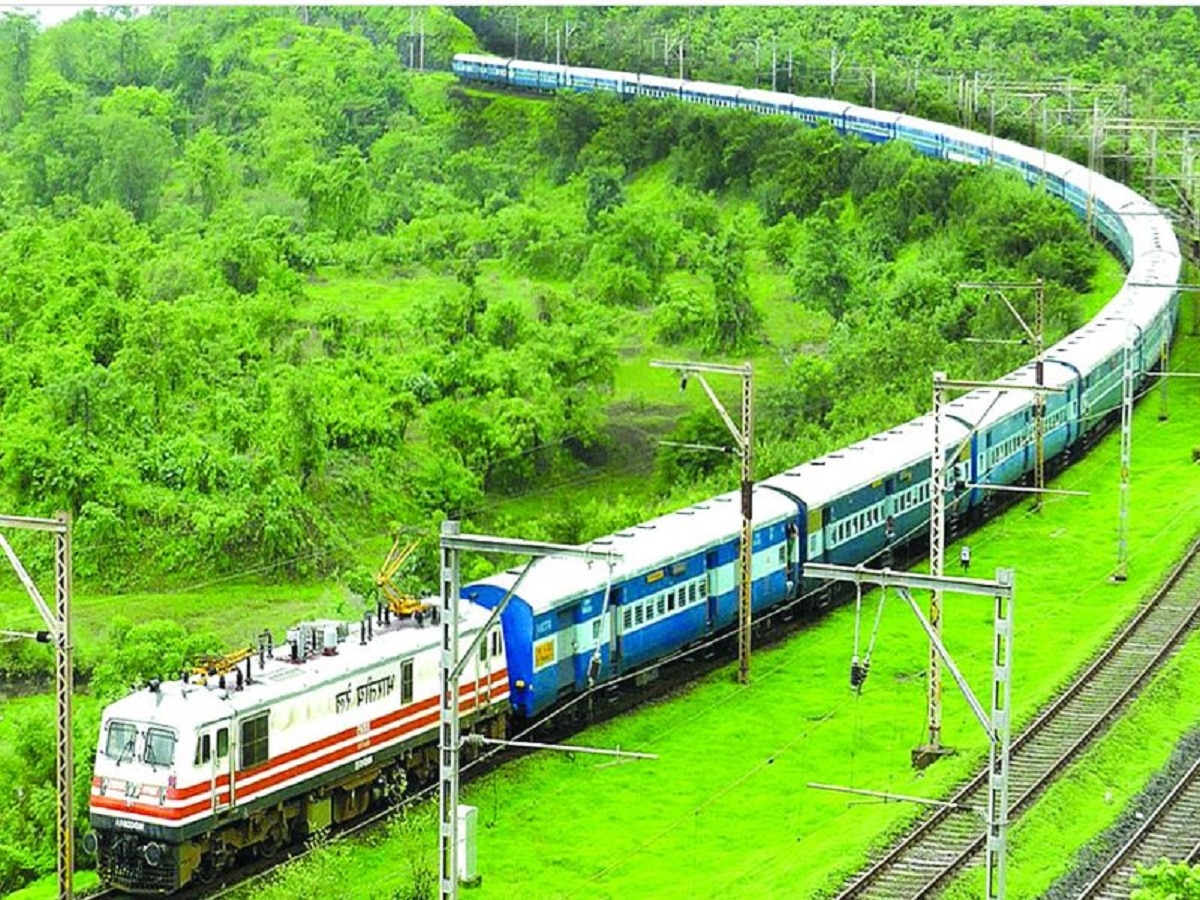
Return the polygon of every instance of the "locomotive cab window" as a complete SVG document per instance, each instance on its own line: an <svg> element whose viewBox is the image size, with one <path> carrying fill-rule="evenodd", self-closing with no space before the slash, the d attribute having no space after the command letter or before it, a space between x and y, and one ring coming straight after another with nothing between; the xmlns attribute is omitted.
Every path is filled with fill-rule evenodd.
<svg viewBox="0 0 1200 900"><path fill-rule="evenodd" d="M175 733L164 728L156 727L151 727L147 729L143 753L143 762L152 766L168 766L173 765L176 740Z"/></svg>
<svg viewBox="0 0 1200 900"><path fill-rule="evenodd" d="M217 732L216 744L217 756L219 760L227 757L229 752L229 733L228 728L222 727Z"/></svg>
<svg viewBox="0 0 1200 900"><path fill-rule="evenodd" d="M211 736L207 734L198 736L194 760L194 765L198 766L209 762L211 758Z"/></svg>
<svg viewBox="0 0 1200 900"><path fill-rule="evenodd" d="M108 724L108 731L104 751L105 755L119 762L133 759L137 734L137 728L132 723L113 721Z"/></svg>
<svg viewBox="0 0 1200 900"><path fill-rule="evenodd" d="M269 713L264 713L241 722L240 761L240 768L247 769L266 761L269 755L268 750L268 725Z"/></svg>

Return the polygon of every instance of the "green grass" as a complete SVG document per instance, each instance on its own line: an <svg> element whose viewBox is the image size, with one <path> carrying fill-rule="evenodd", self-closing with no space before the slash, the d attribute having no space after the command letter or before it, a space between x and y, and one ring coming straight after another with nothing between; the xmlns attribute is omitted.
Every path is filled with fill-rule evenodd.
<svg viewBox="0 0 1200 900"><path fill-rule="evenodd" d="M1080 308L1084 321L1094 317L1096 313L1116 295L1125 280L1126 271L1113 255L1100 252L1097 256L1098 263L1097 272L1093 277L1091 291L1079 296Z"/></svg>
<svg viewBox="0 0 1200 900"><path fill-rule="evenodd" d="M46 876L12 893L7 895L7 900L54 900L58 897L56 876ZM73 882L73 889L76 897L83 897L87 894L100 890L101 885L95 871L75 871Z"/></svg>
<svg viewBox="0 0 1200 900"><path fill-rule="evenodd" d="M1071 768L1067 776L1054 784L1010 830L1006 877L1007 897L1014 899L1043 897L1055 880L1072 870L1077 854L1091 839L1114 823L1124 807L1170 759L1176 742L1200 721L1200 693L1193 689L1200 677L1200 640L1193 638L1135 702L1127 715L1115 722L1110 733ZM946 891L946 900L965 900L979 896L983 886L982 871L972 870Z"/></svg>
<svg viewBox="0 0 1200 900"><path fill-rule="evenodd" d="M858 698L847 687L854 610L841 608L780 646L755 653L752 685L738 687L730 665L672 699L579 735L578 743L658 753L658 761L616 765L590 757L542 754L511 765L464 790L464 801L480 807L479 866L485 878L475 897L817 897L862 863L870 848L917 814L910 805L871 803L805 787L815 781L920 796L938 797L977 766L987 748L983 733L951 683L945 689L944 739L961 752L920 774L908 767L909 750L924 739L926 644L906 607L894 597L887 602L870 678ZM1129 580L1121 585L1108 582L1115 562L1118 440L1114 434L1054 486L1089 491L1090 497L1049 499L1040 517L1019 506L970 537L977 574L1012 565L1016 570L1013 704L1018 726L1032 716L1152 589L1200 528L1200 468L1189 461L1200 421L1200 383L1173 384L1172 419L1158 423L1156 400L1142 404L1135 415ZM945 641L972 686L983 694L990 678L992 613L988 600L951 596L946 602ZM404 851L387 843L350 855L356 879L341 896L386 896L405 885L409 866L396 864ZM1143 761L1126 761L1133 783L1153 768L1193 709L1159 707L1140 722L1144 729L1172 724ZM1200 340L1181 344L1173 364L1177 371L1200 368ZM1045 862L1036 830L1021 842L1031 873ZM427 828L421 847L426 865L435 865L436 831ZM262 897L287 896L288 881L260 893ZM1116 760L1137 755L1120 748L1109 751Z"/></svg>
<svg viewBox="0 0 1200 900"><path fill-rule="evenodd" d="M298 320L315 322L331 314L341 315L352 320L370 321L378 316L397 319L418 300L455 295L462 289L454 277L422 271L413 277L398 278L381 276L348 276L331 274L310 281L305 290L305 300L298 305L295 314Z"/></svg>

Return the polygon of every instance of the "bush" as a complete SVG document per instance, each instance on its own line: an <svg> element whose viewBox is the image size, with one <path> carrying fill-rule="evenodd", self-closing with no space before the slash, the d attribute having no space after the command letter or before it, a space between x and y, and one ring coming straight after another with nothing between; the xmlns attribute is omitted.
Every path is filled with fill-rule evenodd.
<svg viewBox="0 0 1200 900"><path fill-rule="evenodd" d="M703 296L695 289L685 286L672 286L667 293L667 298L656 306L651 316L651 329L656 339L666 344L675 345L703 336L711 327L715 316L712 300Z"/></svg>

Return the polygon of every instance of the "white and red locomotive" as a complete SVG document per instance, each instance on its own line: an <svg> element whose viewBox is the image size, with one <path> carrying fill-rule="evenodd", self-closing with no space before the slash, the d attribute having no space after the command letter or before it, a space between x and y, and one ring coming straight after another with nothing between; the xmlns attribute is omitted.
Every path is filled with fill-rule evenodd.
<svg viewBox="0 0 1200 900"><path fill-rule="evenodd" d="M306 623L288 632L288 643L273 647L265 634L257 651L204 675L154 683L110 705L104 710L90 797L90 831L84 848L96 853L99 875L105 884L133 893L169 893L195 880L208 881L246 855L271 855L287 842L361 815L373 802L404 786L410 776L425 778L436 772L441 627L422 627L414 618L384 621ZM502 737L508 721L508 677L501 627L495 624L462 674L459 703L464 728ZM460 638L466 647L487 622L487 612L465 603L460 616Z"/></svg>

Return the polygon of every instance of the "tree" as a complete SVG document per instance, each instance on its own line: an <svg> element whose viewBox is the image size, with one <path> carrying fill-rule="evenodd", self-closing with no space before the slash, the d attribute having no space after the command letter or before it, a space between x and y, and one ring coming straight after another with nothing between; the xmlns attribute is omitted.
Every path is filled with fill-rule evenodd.
<svg viewBox="0 0 1200 900"><path fill-rule="evenodd" d="M812 308L825 310L836 320L840 320L848 310L853 284L853 258L849 240L836 218L837 205L831 201L805 221L803 245L792 273L792 284L797 297Z"/></svg>
<svg viewBox="0 0 1200 900"><path fill-rule="evenodd" d="M174 157L174 140L169 126L170 98L154 88L117 88L104 102L96 122L96 130L100 148L100 158L89 180L88 195L98 201L115 200L141 221L153 219L158 209L162 189Z"/></svg>
<svg viewBox="0 0 1200 900"><path fill-rule="evenodd" d="M760 324L760 317L750 298L746 267L746 242L740 227L734 224L713 241L707 264L714 288L714 318L711 342L719 350L730 350L742 345L755 336Z"/></svg>
<svg viewBox="0 0 1200 900"><path fill-rule="evenodd" d="M31 74L32 48L37 31L36 21L30 16L6 12L0 15L0 72L0 129L10 129L21 117L24 107L24 91Z"/></svg>
<svg viewBox="0 0 1200 900"><path fill-rule="evenodd" d="M1164 858L1151 868L1137 864L1137 873L1133 879L1134 888L1130 900L1200 900L1200 866L1190 866L1185 863L1171 863Z"/></svg>
<svg viewBox="0 0 1200 900"><path fill-rule="evenodd" d="M233 162L226 139L209 126L200 130L186 145L184 151L184 165L189 199L199 203L203 217L208 219L220 204L230 196L236 184Z"/></svg>
<svg viewBox="0 0 1200 900"><path fill-rule="evenodd" d="M54 73L32 77L27 86L24 101L25 111L22 120L13 132L14 156L23 173L31 199L37 204L48 205L57 197L70 195L80 199L84 196L90 174L99 156L95 122L87 115L86 98L83 90Z"/></svg>
<svg viewBox="0 0 1200 900"><path fill-rule="evenodd" d="M330 162L321 162L311 159L306 162L298 162L288 166L288 176L294 192L307 203L309 225L315 229L328 229L337 240L346 240L356 235L366 222L369 208L370 188L366 162L357 149L351 146L344 146Z"/></svg>
<svg viewBox="0 0 1200 900"><path fill-rule="evenodd" d="M601 214L622 204L625 200L622 182L623 174L619 169L611 167L601 167L587 170L587 191L586 214L589 231L595 231L599 224Z"/></svg>

